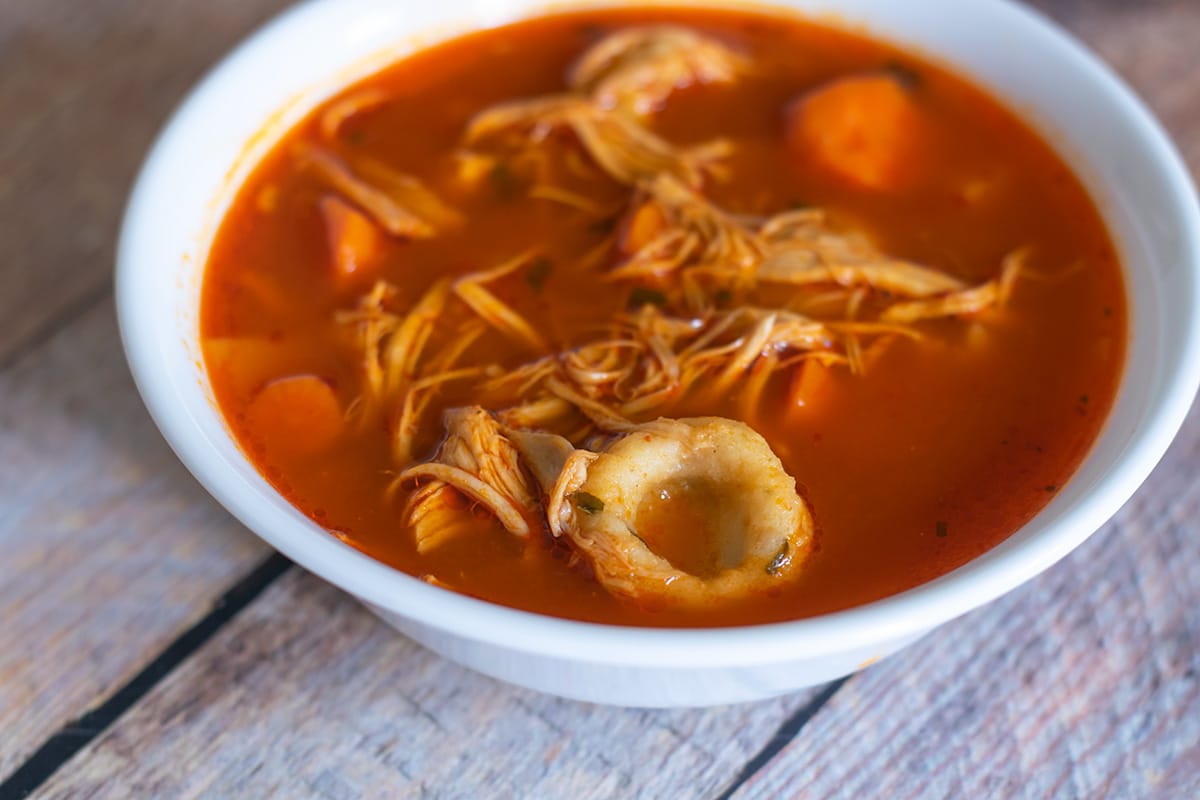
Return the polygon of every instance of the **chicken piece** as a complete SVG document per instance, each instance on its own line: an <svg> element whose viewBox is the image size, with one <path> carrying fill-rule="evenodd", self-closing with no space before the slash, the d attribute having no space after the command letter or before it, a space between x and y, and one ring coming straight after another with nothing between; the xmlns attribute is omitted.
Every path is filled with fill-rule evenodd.
<svg viewBox="0 0 1200 800"><path fill-rule="evenodd" d="M460 214L448 206L417 179L369 159L361 158L351 165L329 151L313 146L297 148L296 155L299 162L318 176L333 190L361 209L391 235L404 239L428 239L445 230L458 227L464 222Z"/></svg>
<svg viewBox="0 0 1200 800"><path fill-rule="evenodd" d="M505 277L535 261L538 256L537 251L531 250L520 254L492 269L469 274L457 279L453 286L454 293L488 324L506 336L536 352L547 352L550 348L544 337L522 316L485 287L487 283Z"/></svg>
<svg viewBox="0 0 1200 800"><path fill-rule="evenodd" d="M671 25L655 25L625 28L607 36L588 49L575 64L569 77L571 89L590 95L603 108L615 108L642 115L657 111L673 91L699 84L728 84L747 71L747 62L743 57L717 40L684 27Z"/></svg>
<svg viewBox="0 0 1200 800"><path fill-rule="evenodd" d="M446 438L435 457L431 461L407 467L397 479L400 485L416 483L421 484L405 509L406 522L413 528L419 549L429 549L432 545L446 540L448 530L457 533L470 529L459 524L462 515L470 511L460 508L454 495L439 489L449 487L485 508L512 534L524 537L540 524L541 510L537 494L525 475L518 453L493 417L481 407L450 409L445 415ZM450 514L451 509L459 511L460 515Z"/></svg>
<svg viewBox="0 0 1200 800"><path fill-rule="evenodd" d="M386 104L390 98L389 94L381 88L371 87L353 92L335 101L327 107L320 117L319 126L323 138L331 143L336 142L344 125L356 116L372 111Z"/></svg>
<svg viewBox="0 0 1200 800"><path fill-rule="evenodd" d="M486 109L472 119L465 134L466 144L474 146L484 141L518 133L520 144L539 143L551 129L564 128L572 130L587 153L613 180L626 185L632 185L662 173L671 175L688 186L699 186L719 161L728 156L731 148L726 140L717 140L692 147L677 147L638 123L636 119L623 112L605 109L584 98L569 94L562 94L504 103Z"/></svg>
<svg viewBox="0 0 1200 800"><path fill-rule="evenodd" d="M993 307L1002 306L1006 303L1015 283L1025 269L1028 248L1022 248L1005 257L999 277L977 286L952 292L935 298L916 300L894 304L882 314L881 319L887 322L909 324L922 320L951 316L976 313Z"/></svg>
<svg viewBox="0 0 1200 800"><path fill-rule="evenodd" d="M821 210L810 209L780 214L770 219L760 230L769 254L758 267L757 277L761 282L800 285L832 283L847 287L865 286L905 297L923 297L965 289L966 284L954 276L920 265L888 257L882 253L861 233L838 231L831 226Z"/></svg>
<svg viewBox="0 0 1200 800"><path fill-rule="evenodd" d="M634 205L626 222L623 247L634 250L625 261L607 275L610 280L637 279L649 277L660 278L684 269L705 269L726 273L731 289L752 281L755 267L765 255L765 247L759 236L733 216L717 207L701 194L667 174L660 174L641 184L642 200Z"/></svg>

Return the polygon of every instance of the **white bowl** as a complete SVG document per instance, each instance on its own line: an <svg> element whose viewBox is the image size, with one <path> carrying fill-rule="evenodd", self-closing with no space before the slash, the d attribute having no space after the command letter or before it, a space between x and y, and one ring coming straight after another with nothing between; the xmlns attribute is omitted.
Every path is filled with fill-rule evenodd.
<svg viewBox="0 0 1200 800"><path fill-rule="evenodd" d="M1130 90L1075 41L1033 12L1000 0L946 3L942 0L792 0L789 7L840 19L948 64L1015 107L1047 137L1087 184L1120 248L1131 311L1128 363L1114 411L1081 468L1043 511L1004 543L950 574L902 594L842 612L795 622L727 629L663 630L594 625L517 611L435 588L357 552L310 521L274 491L240 452L216 408L199 355L197 311L202 270L214 231L245 175L277 139L321 99L411 50L457 33L513 20L540 11L537 0L446 0L422 4L380 0L315 0L283 14L241 45L194 90L166 127L146 161L127 207L117 266L118 308L125 350L143 398L166 439L201 483L244 524L294 561L359 598L389 623L440 654L499 679L563 696L606 703L645 706L709 705L768 697L838 677L903 646L934 627L1016 587L1063 557L1112 516L1153 469L1184 419L1200 378L1200 212L1186 171L1167 137Z"/></svg>

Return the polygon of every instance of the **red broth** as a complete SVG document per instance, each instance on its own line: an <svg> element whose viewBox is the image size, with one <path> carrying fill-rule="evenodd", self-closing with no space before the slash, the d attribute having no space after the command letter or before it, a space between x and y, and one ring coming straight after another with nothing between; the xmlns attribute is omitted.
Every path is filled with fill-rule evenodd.
<svg viewBox="0 0 1200 800"><path fill-rule="evenodd" d="M962 565L1003 541L1055 496L1087 453L1112 406L1125 354L1126 308L1115 249L1091 199L1052 148L1007 108L957 75L886 43L796 19L733 11L624 9L544 17L463 37L412 55L345 92L377 91L382 102L345 119L330 146L318 110L283 138L246 181L220 227L204 275L201 324L205 360L220 408L242 448L271 483L315 522L375 559L462 592L515 608L596 622L658 626L720 626L795 619L855 606L909 589ZM766 438L810 505L817 524L813 548L797 579L772 592L696 610L651 607L610 596L566 545L539 532L522 541L476 510L471 533L419 554L400 511L409 488L388 492L397 471L386 424L359 426L339 417L362 393L362 372L338 319L381 279L396 287L395 306L407 308L440 277L486 269L531 246L540 247L548 266L497 282L494 291L556 346L566 346L627 305L630 291L580 264L620 223L526 196L520 181L494 167L474 192L455 185L454 153L472 116L496 102L563 91L570 64L598 37L624 26L665 21L707 32L749 56L754 73L731 85L700 85L675 92L648 124L666 140L684 145L724 136L733 143L728 180L704 186L712 201L743 214L763 214L803 204L868 233L883 251L937 268L973 284L995 277L1006 254L1028 247L1028 268L1002 309L918 323L921 339L896 338L858 375L839 365L812 371L802 407L789 402L790 380L772 380L760 405L748 408L738 390L719 398L686 397L667 410L669 416L718 415L745 420ZM862 181L797 155L786 116L802 97L845 76L891 75L917 103L922 144L904 157L902 177L878 169ZM362 153L415 177L461 212L466 223L445 236L409 241L363 228L360 219L322 210L337 193L296 157L302 143L320 144L349 159ZM425 458L439 446L442 410L476 401L478 389L450 383L422 417L415 453ZM501 335L487 335L471 350L470 361L511 369L530 360L529 351ZM330 225L357 242L342 261L330 244ZM623 195L611 185L594 196L602 206ZM876 145L835 141L833 149Z"/></svg>

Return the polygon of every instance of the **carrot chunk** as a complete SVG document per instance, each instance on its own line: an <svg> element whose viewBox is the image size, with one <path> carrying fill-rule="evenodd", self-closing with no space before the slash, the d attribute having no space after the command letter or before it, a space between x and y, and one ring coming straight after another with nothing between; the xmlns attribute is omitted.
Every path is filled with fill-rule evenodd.
<svg viewBox="0 0 1200 800"><path fill-rule="evenodd" d="M631 255L639 251L664 232L669 226L660 209L652 202L646 201L624 219L619 235L620 249L625 255Z"/></svg>
<svg viewBox="0 0 1200 800"><path fill-rule="evenodd" d="M239 402L250 399L262 385L278 375L283 371L301 368L301 363L288 364L289 360L296 363L300 359L285 345L262 338L234 337L207 338L204 343L205 363L214 383L230 388Z"/></svg>
<svg viewBox="0 0 1200 800"><path fill-rule="evenodd" d="M796 155L827 170L860 187L876 190L888 190L902 187L911 177L922 148L925 128L924 120L909 91L890 75L866 75L842 78L802 96L789 107L786 118L787 145Z"/></svg>
<svg viewBox="0 0 1200 800"><path fill-rule="evenodd" d="M338 280L349 281L370 276L378 265L385 246L385 237L371 219L338 197L326 196L320 200L320 209L325 222L329 251Z"/></svg>
<svg viewBox="0 0 1200 800"><path fill-rule="evenodd" d="M832 369L814 358L803 362L793 369L787 393L787 412L792 413L811 407L821 402L821 397L831 391Z"/></svg>
<svg viewBox="0 0 1200 800"><path fill-rule="evenodd" d="M259 434L268 448L298 455L311 455L326 449L341 436L344 424L343 413L333 388L321 378L311 375L298 375L276 380L263 387L255 396L247 408L247 419L251 428Z"/></svg>

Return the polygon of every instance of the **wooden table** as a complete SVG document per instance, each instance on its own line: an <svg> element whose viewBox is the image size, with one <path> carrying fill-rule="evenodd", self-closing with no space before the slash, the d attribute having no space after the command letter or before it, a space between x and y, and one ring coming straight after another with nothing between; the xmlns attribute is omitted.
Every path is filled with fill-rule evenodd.
<svg viewBox="0 0 1200 800"><path fill-rule="evenodd" d="M442 660L386 628L349 598L271 552L214 503L169 453L134 392L117 340L110 283L114 235L127 186L156 129L189 84L231 44L283 4L279 1L0 0L0 523L0 797L260 796L767 797L1200 797L1200 414L1194 413L1160 468L1117 518L1065 561L1014 593L935 632L898 655L830 685L759 704L688 711L624 710L569 702L500 684ZM1194 172L1200 169L1200 1L1042 0L1044 9L1095 47L1146 96L1178 140Z"/></svg>

